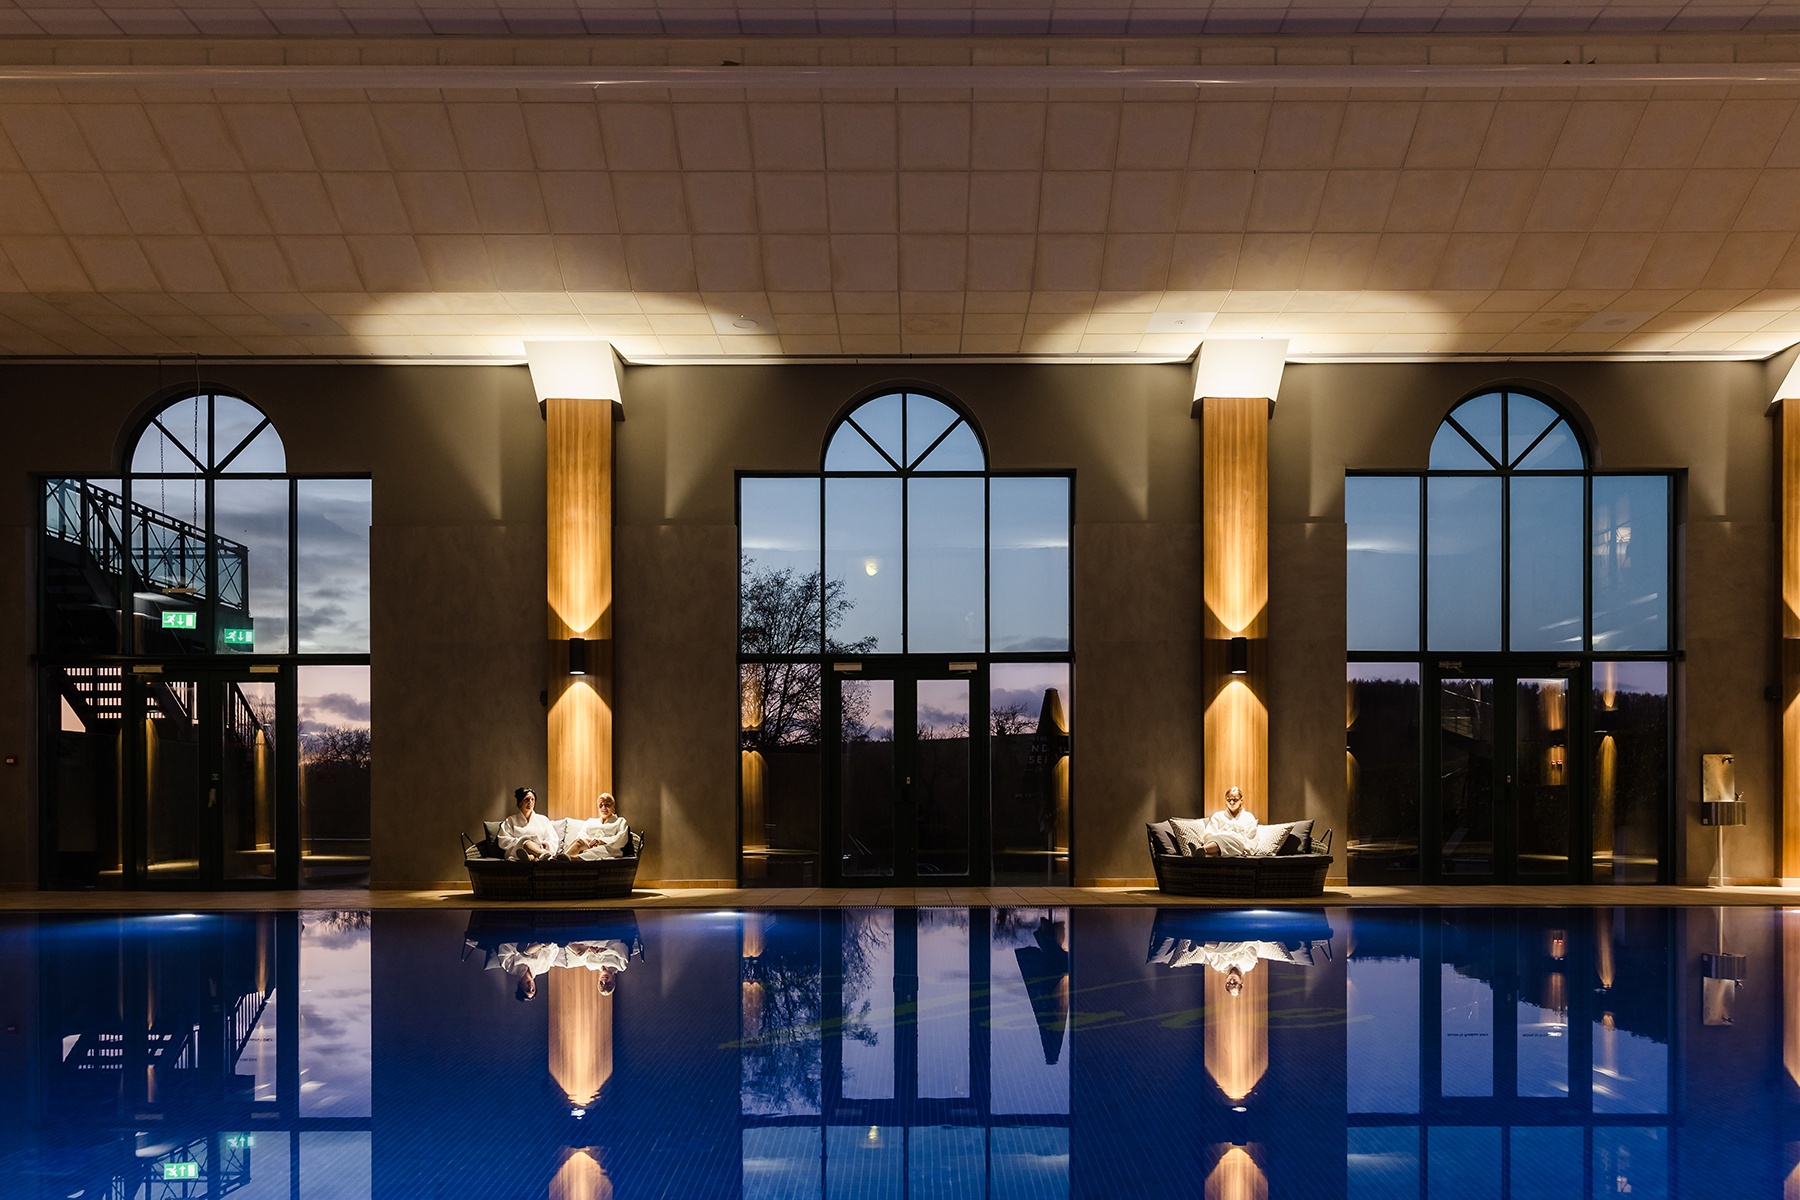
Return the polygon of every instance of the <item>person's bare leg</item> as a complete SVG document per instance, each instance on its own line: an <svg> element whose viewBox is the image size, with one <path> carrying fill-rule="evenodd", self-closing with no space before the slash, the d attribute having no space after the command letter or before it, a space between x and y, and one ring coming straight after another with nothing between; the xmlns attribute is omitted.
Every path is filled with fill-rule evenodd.
<svg viewBox="0 0 1800 1200"><path fill-rule="evenodd" d="M1220 847L1217 843L1209 842L1204 844L1203 848L1205 857L1216 857L1221 856L1222 852Z"/></svg>

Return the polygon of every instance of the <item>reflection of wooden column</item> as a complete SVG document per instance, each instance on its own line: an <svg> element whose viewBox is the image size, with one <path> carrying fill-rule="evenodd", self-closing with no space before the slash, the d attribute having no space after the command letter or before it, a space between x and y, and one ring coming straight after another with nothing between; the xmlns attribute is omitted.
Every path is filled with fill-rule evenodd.
<svg viewBox="0 0 1800 1200"><path fill-rule="evenodd" d="M1779 838L1780 853L1779 874L1782 884L1800 883L1800 400L1780 399L1781 477L1781 547L1780 560L1782 599L1781 683L1782 697Z"/></svg>
<svg viewBox="0 0 1800 1200"><path fill-rule="evenodd" d="M597 793L611 789L613 773L612 671L613 405L609 400L548 398L544 407L547 426L547 576L549 652L548 789L542 808L554 817L592 816ZM586 638L587 676L568 675L568 638Z"/></svg>
<svg viewBox="0 0 1800 1200"><path fill-rule="evenodd" d="M549 1031L548 1065L551 1074L573 1108L585 1109L593 1105L613 1072L613 1038L612 997L601 993L599 975L584 968L573 968L544 973L540 984L548 991Z"/></svg>
<svg viewBox="0 0 1800 1200"><path fill-rule="evenodd" d="M1202 446L1203 619L1204 807L1209 812L1221 807L1224 790L1235 785L1244 789L1247 809L1268 820L1267 612L1269 567L1268 512L1268 399L1203 397L1199 402ZM1248 675L1229 675L1229 642L1235 636L1249 639Z"/></svg>
<svg viewBox="0 0 1800 1200"><path fill-rule="evenodd" d="M1245 1147L1233 1146L1223 1155L1206 1181L1205 1200L1266 1200L1268 1194L1267 1179Z"/></svg>
<svg viewBox="0 0 1800 1200"><path fill-rule="evenodd" d="M1205 1063L1217 1086L1233 1103L1241 1104L1261 1080L1268 1067L1269 1045L1268 1017L1269 971L1267 964L1259 963L1251 971L1240 975L1241 989L1234 996L1230 990L1231 976L1208 966L1206 973L1206 1016Z"/></svg>

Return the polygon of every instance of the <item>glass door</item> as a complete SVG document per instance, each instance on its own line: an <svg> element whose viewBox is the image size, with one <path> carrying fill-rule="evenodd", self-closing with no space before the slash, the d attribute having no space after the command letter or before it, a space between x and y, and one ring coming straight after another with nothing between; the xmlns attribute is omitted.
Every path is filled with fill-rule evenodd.
<svg viewBox="0 0 1800 1200"><path fill-rule="evenodd" d="M162 671L133 671L128 688L129 718L137 736L132 794L136 801L136 885L199 888L258 883L274 886L283 874L280 739L277 732L282 690L278 673L218 672L173 668Z"/></svg>
<svg viewBox="0 0 1800 1200"><path fill-rule="evenodd" d="M976 782L984 777L985 738L970 733L986 729L986 707L977 669L851 671L837 663L831 688L836 727L834 780L840 882L851 885L961 884L970 882L978 856Z"/></svg>
<svg viewBox="0 0 1800 1200"><path fill-rule="evenodd" d="M1514 673L1463 671L1461 664L1442 664L1433 694L1436 711L1435 759L1436 797L1430 815L1436 826L1426 839L1436 845L1437 882L1574 882L1579 807L1572 714L1579 712L1580 664L1562 663Z"/></svg>

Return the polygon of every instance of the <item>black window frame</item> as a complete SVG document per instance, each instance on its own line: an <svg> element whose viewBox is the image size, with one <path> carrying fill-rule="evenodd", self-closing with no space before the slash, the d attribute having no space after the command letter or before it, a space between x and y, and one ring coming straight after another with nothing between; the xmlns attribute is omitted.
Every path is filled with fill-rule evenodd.
<svg viewBox="0 0 1800 1200"><path fill-rule="evenodd" d="M1447 427L1475 442L1452 417L1466 402L1492 394L1524 396L1549 408L1572 433L1582 456L1583 467L1531 471L1500 462L1487 469L1345 469L1345 478L1404 478L1418 481L1418 630L1415 650L1358 650L1349 645L1346 613L1346 663L1412 663L1420 668L1420 883L1437 884L1436 850L1427 836L1436 826L1428 811L1434 797L1429 784L1436 772L1437 686L1442 675L1511 678L1552 667L1572 669L1582 700L1570 715L1570 758L1583 764L1578 801L1587 819L1579 823L1572 884L1592 882L1591 800L1585 785L1593 733L1589 710L1596 662L1656 662L1668 664L1668 687L1665 815L1661 826L1657 885L1674 882L1674 854L1679 842L1681 806L1675 793L1679 681L1676 672L1685 659L1678 533L1685 519L1686 469L1601 469L1583 424L1563 401L1526 386L1503 384L1473 388L1450 404L1433 432L1432 445ZM1666 548L1667 644L1662 651L1597 651L1593 644L1593 480L1608 477L1663 478L1667 481ZM1583 479L1582 642L1580 650L1512 650L1511 645L1511 478L1575 477ZM1430 501L1428 481L1433 478L1495 478L1500 480L1500 649L1476 651L1431 648L1429 638L1430 547L1428 542ZM1507 448L1510 405L1503 401L1500 446ZM1535 441L1517 457L1522 460L1539 443Z"/></svg>

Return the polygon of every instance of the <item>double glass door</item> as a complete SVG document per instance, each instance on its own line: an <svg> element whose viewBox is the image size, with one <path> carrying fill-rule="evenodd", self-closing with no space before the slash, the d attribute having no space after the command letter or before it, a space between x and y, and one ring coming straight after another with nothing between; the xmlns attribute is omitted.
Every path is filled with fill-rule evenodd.
<svg viewBox="0 0 1800 1200"><path fill-rule="evenodd" d="M157 670L136 669L126 676L124 711L132 764L127 795L129 843L126 886L201 888L261 882L273 887L290 873L283 817L289 807L281 802L283 782L293 765L280 762L278 729L293 706L276 668L209 671L172 666Z"/></svg>
<svg viewBox="0 0 1800 1200"><path fill-rule="evenodd" d="M975 874L987 860L985 806L977 806L987 765L986 671L979 664L938 662L925 666L876 666L873 662L835 664L827 691L827 728L835 731L825 775L833 795L827 806L826 845L837 845L837 883L853 886L983 883Z"/></svg>
<svg viewBox="0 0 1800 1200"><path fill-rule="evenodd" d="M1579 663L1514 664L1509 671L1464 670L1465 663L1439 663L1427 728L1436 727L1427 749L1437 789L1427 797L1425 843L1436 847L1436 880L1429 874L1434 856L1427 855L1427 882L1574 882L1582 826L1577 749L1582 679Z"/></svg>

